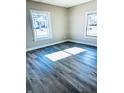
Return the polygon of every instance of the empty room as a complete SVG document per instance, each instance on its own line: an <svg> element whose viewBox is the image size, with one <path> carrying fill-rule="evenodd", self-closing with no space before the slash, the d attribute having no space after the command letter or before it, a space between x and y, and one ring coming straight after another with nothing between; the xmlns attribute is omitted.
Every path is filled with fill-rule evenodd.
<svg viewBox="0 0 124 93"><path fill-rule="evenodd" d="M26 0L26 93L97 93L97 1L95 0Z"/></svg>

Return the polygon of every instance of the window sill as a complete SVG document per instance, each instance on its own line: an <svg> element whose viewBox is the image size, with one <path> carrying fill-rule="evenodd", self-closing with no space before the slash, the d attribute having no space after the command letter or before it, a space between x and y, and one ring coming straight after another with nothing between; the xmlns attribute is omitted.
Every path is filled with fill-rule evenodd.
<svg viewBox="0 0 124 93"><path fill-rule="evenodd" d="M40 42L38 41L48 40L52 38L53 37L43 37L39 38L34 38L34 42Z"/></svg>
<svg viewBox="0 0 124 93"><path fill-rule="evenodd" d="M86 36L83 38L90 39L97 39L97 36Z"/></svg>

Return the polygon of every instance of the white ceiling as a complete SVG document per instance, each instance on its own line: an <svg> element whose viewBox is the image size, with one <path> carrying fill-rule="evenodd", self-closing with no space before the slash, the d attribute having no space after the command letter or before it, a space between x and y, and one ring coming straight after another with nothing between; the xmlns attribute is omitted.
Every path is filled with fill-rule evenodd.
<svg viewBox="0 0 124 93"><path fill-rule="evenodd" d="M81 4L91 1L94 1L92 0L33 0L31 1L41 2L54 5L65 7L67 8L70 7Z"/></svg>

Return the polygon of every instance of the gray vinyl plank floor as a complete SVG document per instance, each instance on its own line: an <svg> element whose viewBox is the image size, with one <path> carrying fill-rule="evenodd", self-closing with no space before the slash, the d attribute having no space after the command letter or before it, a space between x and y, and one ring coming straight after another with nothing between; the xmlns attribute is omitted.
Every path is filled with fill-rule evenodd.
<svg viewBox="0 0 124 93"><path fill-rule="evenodd" d="M63 43L47 47L29 51L26 54L26 93L97 93L97 48L95 47L90 46L76 43L68 42L64 42L66 43ZM45 56L45 55L50 54L55 52L64 50L65 49L71 48L73 47L77 47L87 50L78 54L72 55L68 57L61 59L55 62L54 62Z"/></svg>

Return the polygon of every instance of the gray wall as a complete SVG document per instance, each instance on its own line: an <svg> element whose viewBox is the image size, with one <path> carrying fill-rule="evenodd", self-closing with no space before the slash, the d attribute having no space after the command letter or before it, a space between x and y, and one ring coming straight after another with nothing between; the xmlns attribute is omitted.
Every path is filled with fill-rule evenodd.
<svg viewBox="0 0 124 93"><path fill-rule="evenodd" d="M41 3L34 2L30 1L27 1L26 6L27 8L26 12L27 10L26 15L26 49L29 49L34 47L41 46L47 44L56 42L61 41L67 39L68 26L67 13L67 9L62 7L52 6L54 5L49 5ZM43 11L47 11L51 12L51 16L52 30L52 39L40 41L36 41L36 43L33 39L33 33L31 27L31 23L29 9L34 9Z"/></svg>
<svg viewBox="0 0 124 93"><path fill-rule="evenodd" d="M93 38L89 37L91 38L86 38L85 33L86 32L85 27L85 14L86 12L95 11L97 10L97 1L93 1L91 2L90 2L76 6L68 9L69 15L68 13L69 19L68 18L69 22L69 37L72 41L73 40L84 43L88 43L94 45L98 44L97 43L97 39L95 38Z"/></svg>
<svg viewBox="0 0 124 93"><path fill-rule="evenodd" d="M83 43L87 43L91 44L96 45L97 41L97 39L95 38L86 38L84 37L85 29L85 12L92 11L96 10L97 8L96 1L94 1L80 5L70 8L65 8L52 5L50 5L42 3L33 2L29 0L26 4L27 9L26 12L26 49L28 49L40 46L44 46L44 45L53 43L65 40L73 40L78 41ZM52 30L52 39L40 41L36 41L36 43L33 39L33 32L31 28L31 22L30 18L29 9L39 10L43 11L47 11L51 12L51 16Z"/></svg>

